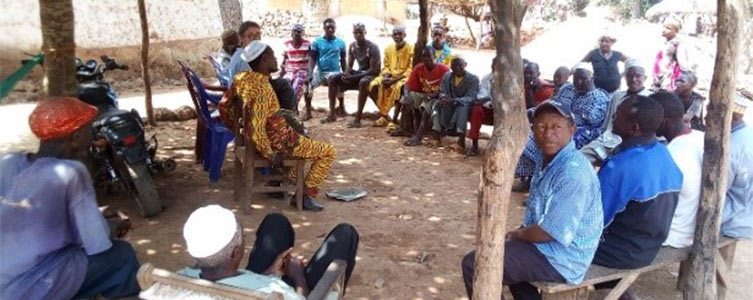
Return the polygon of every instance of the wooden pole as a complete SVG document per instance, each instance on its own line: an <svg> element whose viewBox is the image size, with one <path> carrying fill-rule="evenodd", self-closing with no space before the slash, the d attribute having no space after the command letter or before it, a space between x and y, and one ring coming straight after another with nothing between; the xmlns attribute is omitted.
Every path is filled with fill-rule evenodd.
<svg viewBox="0 0 753 300"><path fill-rule="evenodd" d="M76 71L75 66L75 52L76 48L74 32L74 14L71 0L39 0L40 12L40 23L43 42L42 47L45 57L44 56L45 83L43 87L44 93L48 96L76 96L77 84L75 75Z"/></svg>
<svg viewBox="0 0 753 300"><path fill-rule="evenodd" d="M729 162L729 140L731 133L732 110L736 79L737 59L740 47L742 11L742 5L736 0L717 0L717 51L714 74L712 79L704 147L701 198L693 245L691 249L689 275L684 296L686 300L717 299L716 274L716 256L722 209L726 196Z"/></svg>
<svg viewBox="0 0 753 300"><path fill-rule="evenodd" d="M142 34L141 57L142 77L144 82L145 94L145 105L147 116L147 123L153 126L156 125L153 109L152 100L151 84L150 80L148 56L149 52L149 33L147 16L146 11L145 0L138 0L138 5L141 29Z"/></svg>
<svg viewBox="0 0 753 300"><path fill-rule="evenodd" d="M226 30L232 29L237 30L242 22L242 8L240 0L218 0L218 4L223 25L223 29Z"/></svg>
<svg viewBox="0 0 753 300"><path fill-rule="evenodd" d="M428 34L430 26L429 22L431 17L430 15L429 6L428 0L418 0L419 7L420 19L420 25L418 31L418 35L416 41L414 45L414 50L413 65L414 67L421 62L421 53L427 44L428 42Z"/></svg>
<svg viewBox="0 0 753 300"><path fill-rule="evenodd" d="M523 149L528 131L528 121L526 116L523 86L523 67L520 52L520 26L527 7L520 0L489 0L496 28L496 36L495 43L497 51L492 94L494 113L494 129L483 164L478 202L478 209L476 237L477 241L475 260L473 292L472 299L477 300L500 299L502 291L502 277L504 250L504 239L509 199L514 178L514 171Z"/></svg>

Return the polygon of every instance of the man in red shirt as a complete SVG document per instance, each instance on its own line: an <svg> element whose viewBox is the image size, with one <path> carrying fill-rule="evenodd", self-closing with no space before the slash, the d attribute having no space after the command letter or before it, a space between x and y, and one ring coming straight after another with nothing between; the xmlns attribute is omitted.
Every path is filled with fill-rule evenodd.
<svg viewBox="0 0 753 300"><path fill-rule="evenodd" d="M546 80L539 78L540 74L538 64L534 62L530 62L524 66L525 93L526 105L527 109L535 107L542 102L548 100L553 96L554 86L553 84Z"/></svg>
<svg viewBox="0 0 753 300"><path fill-rule="evenodd" d="M422 62L415 67L405 85L406 92L401 100L403 117L401 120L401 128L393 132L391 136L410 136L413 132L412 138L405 142L405 146L415 146L421 144L421 140L427 128L431 126L431 113L433 105L436 100L444 74L449 71L449 67L434 62L434 52L429 48L424 48L421 55ZM418 120L421 120L418 127L413 134L414 123Z"/></svg>

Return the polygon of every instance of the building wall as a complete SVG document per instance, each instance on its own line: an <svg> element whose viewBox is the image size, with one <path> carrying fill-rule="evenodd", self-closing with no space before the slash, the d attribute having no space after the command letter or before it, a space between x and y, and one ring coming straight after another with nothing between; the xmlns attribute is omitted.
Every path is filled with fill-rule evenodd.
<svg viewBox="0 0 753 300"><path fill-rule="evenodd" d="M302 7L302 0L270 0L272 1L268 1L268 9L287 10L296 12L300 12Z"/></svg>

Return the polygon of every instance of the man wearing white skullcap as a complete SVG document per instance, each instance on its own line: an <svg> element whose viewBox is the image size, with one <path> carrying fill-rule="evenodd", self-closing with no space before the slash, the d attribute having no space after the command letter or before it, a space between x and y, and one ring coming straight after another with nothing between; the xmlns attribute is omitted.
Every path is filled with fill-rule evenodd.
<svg viewBox="0 0 753 300"><path fill-rule="evenodd" d="M747 125L743 120L746 109L752 105L751 99L738 92L736 96L733 111L729 154L728 187L722 216L721 233L727 237L748 239L753 238L753 128Z"/></svg>
<svg viewBox="0 0 753 300"><path fill-rule="evenodd" d="M607 33L599 36L599 47L590 51L581 61L592 64L594 75L594 82L596 87L603 89L609 93L613 93L620 88L620 75L618 65L619 62L626 62L629 58L619 51L612 50L612 45L618 40L612 35Z"/></svg>
<svg viewBox="0 0 753 300"><path fill-rule="evenodd" d="M291 255L294 245L295 233L288 219L280 214L270 214L265 217L256 232L256 238L245 269L239 270L240 263L244 254L243 231L233 212L218 205L209 205L195 210L189 217L184 226L184 235L188 253L195 258L198 269L185 268L177 274L195 278L200 278L243 289L269 293L281 293L286 300L303 299L316 285L322 277L330 263L336 259L346 260L345 284L347 284L355 264L355 259L359 237L355 229L350 224L340 224L333 229L308 263Z"/></svg>
<svg viewBox="0 0 753 300"><path fill-rule="evenodd" d="M619 136L612 132L612 123L613 117L617 110L617 108L625 99L636 94L646 96L651 94L649 90L644 88L644 83L646 79L645 69L637 59L629 59L625 64L625 71L623 74L627 86L626 90L617 91L613 94L606 113L599 137L581 148L581 152L590 160L592 164L599 165L609 156L615 147L620 144L622 140Z"/></svg>

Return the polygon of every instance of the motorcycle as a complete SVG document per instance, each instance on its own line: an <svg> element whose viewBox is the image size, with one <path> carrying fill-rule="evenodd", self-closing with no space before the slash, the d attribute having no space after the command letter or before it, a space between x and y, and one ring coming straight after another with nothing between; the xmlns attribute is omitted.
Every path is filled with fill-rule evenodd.
<svg viewBox="0 0 753 300"><path fill-rule="evenodd" d="M176 165L173 159L155 159L158 143L155 135L146 140L142 118L136 110L127 111L118 109L117 95L111 84L104 80L104 73L113 70L128 70L128 66L119 64L107 56L101 56L101 65L94 60L83 61L77 58L76 63L79 99L98 108L98 116L92 124L95 140L91 148L92 168L92 177L97 185L108 189L117 188L130 192L137 204L143 217L155 216L162 211L162 204L154 183L153 175L159 172L175 170Z"/></svg>

